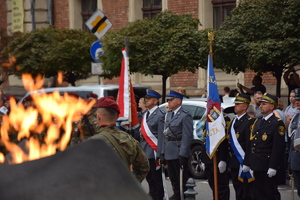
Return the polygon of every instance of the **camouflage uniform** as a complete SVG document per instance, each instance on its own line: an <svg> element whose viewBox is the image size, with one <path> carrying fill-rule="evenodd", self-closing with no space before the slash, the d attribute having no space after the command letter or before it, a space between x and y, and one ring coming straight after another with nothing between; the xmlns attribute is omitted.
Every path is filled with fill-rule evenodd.
<svg viewBox="0 0 300 200"><path fill-rule="evenodd" d="M130 166L128 166L135 176L141 183L144 178L145 178L150 169L149 163L147 158L143 150L139 144L133 137L117 128L114 124L109 126L101 127L100 130L99 134L98 134L90 138L93 139L100 138L103 140L109 145L113 147L114 151L118 152L117 151L111 143L106 137L100 135L104 132L111 134L116 141L120 146L121 148L125 153L130 164ZM131 168L132 165L132 170Z"/></svg>
<svg viewBox="0 0 300 200"><path fill-rule="evenodd" d="M73 127L71 141L70 143L71 145L80 143L81 141L85 140L90 137L100 132L100 128L97 121L97 109L99 108L92 108L87 114L83 116L81 120L76 122L73 122Z"/></svg>

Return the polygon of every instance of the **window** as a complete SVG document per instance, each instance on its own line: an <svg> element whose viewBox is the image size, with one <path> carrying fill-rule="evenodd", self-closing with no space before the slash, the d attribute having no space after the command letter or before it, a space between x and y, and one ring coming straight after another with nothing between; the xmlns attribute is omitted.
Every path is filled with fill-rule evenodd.
<svg viewBox="0 0 300 200"><path fill-rule="evenodd" d="M154 16L162 11L162 0L143 0L143 9L142 7L143 14L143 18L147 18L152 19Z"/></svg>
<svg viewBox="0 0 300 200"><path fill-rule="evenodd" d="M230 16L230 12L236 7L236 0L212 0L213 7L213 11L214 29L219 29L222 24L227 16Z"/></svg>
<svg viewBox="0 0 300 200"><path fill-rule="evenodd" d="M85 25L85 23L97 9L97 0L82 0L82 4L81 9L82 7L81 12L83 25L82 23L82 30L87 31L85 32L90 32L89 28Z"/></svg>

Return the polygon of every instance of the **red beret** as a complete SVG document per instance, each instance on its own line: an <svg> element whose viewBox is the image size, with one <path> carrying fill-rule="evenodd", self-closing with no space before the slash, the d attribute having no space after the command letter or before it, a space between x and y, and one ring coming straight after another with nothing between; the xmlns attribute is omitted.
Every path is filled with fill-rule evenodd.
<svg viewBox="0 0 300 200"><path fill-rule="evenodd" d="M32 101L33 99L31 95L30 95L26 97L25 96L24 101Z"/></svg>
<svg viewBox="0 0 300 200"><path fill-rule="evenodd" d="M119 107L116 102L109 97L104 97L100 98L97 102L97 107L100 108L110 108L117 111L118 113L119 114L120 114L120 110Z"/></svg>
<svg viewBox="0 0 300 200"><path fill-rule="evenodd" d="M98 97L98 95L94 93L89 93L88 95L87 93L87 98L91 98L89 97L97 99Z"/></svg>

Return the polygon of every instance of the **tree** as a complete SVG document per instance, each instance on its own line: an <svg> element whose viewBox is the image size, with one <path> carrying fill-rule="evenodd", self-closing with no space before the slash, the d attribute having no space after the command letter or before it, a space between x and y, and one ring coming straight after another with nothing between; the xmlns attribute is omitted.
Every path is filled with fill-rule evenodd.
<svg viewBox="0 0 300 200"><path fill-rule="evenodd" d="M200 35L198 29L200 23L198 19L194 19L189 15L178 15L168 11L166 11L159 14L157 14L153 20L147 19L138 20L129 24L118 30L111 31L104 37L103 44L104 54L99 58L103 63L103 69L111 71L108 73L104 73L103 76L110 78L114 76L119 76L120 72L121 60L122 55L121 50L124 46L125 37L129 39L129 55L130 71L131 73L138 72L147 75L162 75L163 102L166 92L166 81L168 77L181 71L187 70L194 73L199 66L200 59L203 59L199 53L200 41Z"/></svg>
<svg viewBox="0 0 300 200"><path fill-rule="evenodd" d="M68 29L56 29L51 26L44 28L34 30L28 33L23 34L12 42L10 45L10 50L17 60L14 67L14 73L19 76L23 73L29 73L34 76L41 74L47 77L56 76L59 71L64 72L64 80L75 86L75 81L81 79L85 79L91 76L90 72L91 70L90 64L92 60L89 52L91 44L96 41L96 37L89 33L84 32L80 30Z"/></svg>
<svg viewBox="0 0 300 200"><path fill-rule="evenodd" d="M243 0L231 13L231 17L227 18L220 30L216 32L214 51L214 66L220 68L229 73L232 72L236 74L240 72L245 72L246 69L249 69L260 74L270 71L277 80L276 94L280 97L280 87L282 74L285 69L299 62L300 56L300 1L296 0L253 0L249 1Z"/></svg>
<svg viewBox="0 0 300 200"><path fill-rule="evenodd" d="M0 85L4 83L8 78L8 76L12 73L10 60L9 58L8 45L14 38L19 36L20 34L19 32L8 34L7 30L5 29L1 29L0 27L0 70L1 72Z"/></svg>

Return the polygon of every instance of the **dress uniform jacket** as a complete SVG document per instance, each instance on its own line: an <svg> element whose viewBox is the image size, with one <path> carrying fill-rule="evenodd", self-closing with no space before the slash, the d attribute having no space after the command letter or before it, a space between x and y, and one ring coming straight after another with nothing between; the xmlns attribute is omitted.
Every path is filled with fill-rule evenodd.
<svg viewBox="0 0 300 200"><path fill-rule="evenodd" d="M248 115L249 114L244 114L239 120L237 119L235 120L234 127L235 133L237 137L237 140L244 151L245 153L246 151L247 143L249 142L250 132L250 127L253 123L254 121L255 120ZM231 134L231 130L232 124L234 119L232 119L229 125L228 133L229 141L229 163L228 167L231 168L239 168L240 166L240 164L233 151L231 147L230 140Z"/></svg>
<svg viewBox="0 0 300 200"><path fill-rule="evenodd" d="M293 140L295 133L291 138L291 144L289 154L289 158L288 160L290 164L290 168L295 171L298 170L300 171L300 152L296 151L295 152ZM292 119L290 124L289 127L289 131L290 131L289 135L297 129L297 128L299 117L300 114L298 112Z"/></svg>
<svg viewBox="0 0 300 200"><path fill-rule="evenodd" d="M150 130L155 137L158 138L158 134L163 134L164 126L164 119L165 112L161 110L159 109L161 108L157 108L146 120L146 122ZM141 140L140 144L146 155L148 159L150 159L154 158L154 151L145 139L144 139L141 134ZM147 113L146 111L145 115Z"/></svg>
<svg viewBox="0 0 300 200"><path fill-rule="evenodd" d="M190 146L192 141L193 135L193 120L191 115L181 107L172 118L172 111L169 111L166 115L165 120L164 131L164 135L160 138L163 142L158 144L162 146L159 151L162 154L164 154L166 160L170 160L179 159L179 155L185 157L190 157Z"/></svg>
<svg viewBox="0 0 300 200"><path fill-rule="evenodd" d="M249 166L254 171L266 171L270 168L278 170L279 162L282 161L285 149L285 138L284 140L285 131L284 124L282 120L278 118L273 114L269 119L263 122L262 117L257 119L253 125L253 129L250 134L250 139L251 141L249 147L245 156L244 164Z"/></svg>

